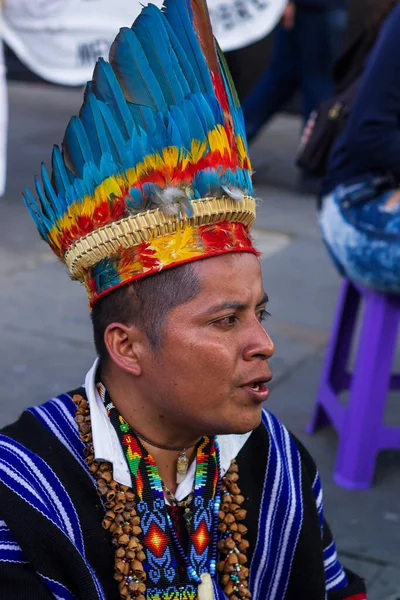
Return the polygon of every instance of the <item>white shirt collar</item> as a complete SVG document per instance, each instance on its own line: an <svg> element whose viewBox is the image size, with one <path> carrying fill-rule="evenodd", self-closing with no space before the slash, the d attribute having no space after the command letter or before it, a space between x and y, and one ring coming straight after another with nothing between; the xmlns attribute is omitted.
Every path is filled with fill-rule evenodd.
<svg viewBox="0 0 400 600"><path fill-rule="evenodd" d="M110 462L113 466L113 475L115 480L123 485L130 486L131 482L130 471L116 432L109 418L105 407L96 388L96 374L99 361L97 358L85 377L85 387L90 409L95 459ZM220 460L222 475L226 473L232 461L237 455L251 434L251 432L241 435L224 435L218 436L220 451ZM178 501L184 499L192 490L195 471L195 462L193 460L184 479L178 486L175 495Z"/></svg>

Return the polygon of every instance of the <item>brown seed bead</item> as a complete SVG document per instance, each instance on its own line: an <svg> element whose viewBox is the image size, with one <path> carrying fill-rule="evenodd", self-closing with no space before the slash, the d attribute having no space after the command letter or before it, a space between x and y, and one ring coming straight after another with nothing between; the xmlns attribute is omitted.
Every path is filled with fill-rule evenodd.
<svg viewBox="0 0 400 600"><path fill-rule="evenodd" d="M242 535L246 535L248 531L248 528L243 524L238 524L238 530Z"/></svg>
<svg viewBox="0 0 400 600"><path fill-rule="evenodd" d="M125 522L128 522L130 519L130 512L126 510L126 506L125 509L122 513L121 513L123 517Z"/></svg>
<svg viewBox="0 0 400 600"><path fill-rule="evenodd" d="M134 574L140 574L144 571L142 563L138 560L134 559L131 563L132 570L136 573Z"/></svg>
<svg viewBox="0 0 400 600"><path fill-rule="evenodd" d="M229 557L228 559L228 563L234 565L238 563L238 558L236 554L236 553L233 552Z"/></svg>
<svg viewBox="0 0 400 600"><path fill-rule="evenodd" d="M131 560L135 558L136 558L136 552L128 549L125 555L127 559Z"/></svg>
<svg viewBox="0 0 400 600"><path fill-rule="evenodd" d="M117 493L119 490L119 484L114 480L113 479L110 483L110 488Z"/></svg>
<svg viewBox="0 0 400 600"><path fill-rule="evenodd" d="M247 511L243 509L240 509L236 511L235 514L236 519L240 521L245 519L246 517Z"/></svg>
<svg viewBox="0 0 400 600"><path fill-rule="evenodd" d="M110 464L106 462L102 462L100 466L100 471L104 472L107 471L112 471L111 465Z"/></svg>
<svg viewBox="0 0 400 600"><path fill-rule="evenodd" d="M129 572L129 563L125 562L122 560L117 560L115 564L115 568L117 572L123 574L123 575L127 575Z"/></svg>
<svg viewBox="0 0 400 600"><path fill-rule="evenodd" d="M225 523L229 525L235 521L235 517L230 513L227 513L223 519Z"/></svg>
<svg viewBox="0 0 400 600"><path fill-rule="evenodd" d="M140 535L142 533L142 529L138 526L134 526L132 530L133 531L133 535L136 536Z"/></svg>
<svg viewBox="0 0 400 600"><path fill-rule="evenodd" d="M136 595L136 600L146 600L145 596L141 594L137 596Z"/></svg>
<svg viewBox="0 0 400 600"><path fill-rule="evenodd" d="M143 561L147 558L146 557L145 553L141 550L137 552L136 557L137 560L142 562Z"/></svg>
<svg viewBox="0 0 400 600"><path fill-rule="evenodd" d="M239 505L236 504L232 502L230 506L230 510L233 514L234 513L238 510L240 509Z"/></svg>
<svg viewBox="0 0 400 600"><path fill-rule="evenodd" d="M123 524L122 530L125 534L130 535L132 532L132 528L130 524L129 523L124 525Z"/></svg>
<svg viewBox="0 0 400 600"><path fill-rule="evenodd" d="M236 504L241 505L245 500L245 498L241 495L236 495L233 499Z"/></svg>
<svg viewBox="0 0 400 600"><path fill-rule="evenodd" d="M218 549L223 552L224 552L225 548L225 540L220 540L217 544Z"/></svg>
<svg viewBox="0 0 400 600"><path fill-rule="evenodd" d="M229 492L225 492L223 499L223 502L228 504L232 503L232 498Z"/></svg>
<svg viewBox="0 0 400 600"><path fill-rule="evenodd" d="M240 565L242 565L246 564L248 559L247 558L243 553L240 553L238 556L238 561Z"/></svg>
<svg viewBox="0 0 400 600"><path fill-rule="evenodd" d="M224 572L230 574L234 571L235 571L235 565L231 564L230 565L227 561L224 570Z"/></svg>
<svg viewBox="0 0 400 600"><path fill-rule="evenodd" d="M233 594L230 598L230 600L239 600L241 599L237 596L235 595L237 594Z"/></svg>
<svg viewBox="0 0 400 600"><path fill-rule="evenodd" d="M124 558L125 556L125 549L124 547L120 547L116 550L115 554L117 558Z"/></svg>
<svg viewBox="0 0 400 600"><path fill-rule="evenodd" d="M231 596L234 591L233 584L232 582L228 582L228 584L224 587L224 591L225 593L228 597Z"/></svg>
<svg viewBox="0 0 400 600"><path fill-rule="evenodd" d="M227 503L223 503L222 505L221 503L221 511L225 513L227 513L229 511L230 507L231 506Z"/></svg>
<svg viewBox="0 0 400 600"><path fill-rule="evenodd" d="M246 567L242 567L241 571L246 579L247 577L248 579L249 573L249 569Z"/></svg>
<svg viewBox="0 0 400 600"><path fill-rule="evenodd" d="M122 502L123 504L125 501L125 494L123 492L119 491L118 491L115 496L116 502L118 503Z"/></svg>
<svg viewBox="0 0 400 600"><path fill-rule="evenodd" d="M129 536L123 533L123 534L119 536L118 540L120 545L122 545L126 546L128 544L129 540Z"/></svg>
<svg viewBox="0 0 400 600"><path fill-rule="evenodd" d="M124 576L122 573L116 572L114 574L114 580L119 581L119 582L123 580Z"/></svg>
<svg viewBox="0 0 400 600"><path fill-rule="evenodd" d="M143 583L139 583L139 592L144 593L146 590L146 585Z"/></svg>
<svg viewBox="0 0 400 600"><path fill-rule="evenodd" d="M122 489L121 487L121 491L124 491L126 495L126 498L127 502L134 502L135 498L135 496L133 492L128 490L130 489L129 488L125 489ZM125 485L124 487L126 487Z"/></svg>
<svg viewBox="0 0 400 600"><path fill-rule="evenodd" d="M243 539L238 546L238 549L242 552L244 552L248 549L249 545L249 544L248 540Z"/></svg>
<svg viewBox="0 0 400 600"><path fill-rule="evenodd" d="M238 495L240 492L240 490L237 484L235 483L233 483L230 488L231 493L234 495Z"/></svg>
<svg viewBox="0 0 400 600"><path fill-rule="evenodd" d="M129 521L132 526L136 526L140 525L140 517L138 516L133 516Z"/></svg>
<svg viewBox="0 0 400 600"><path fill-rule="evenodd" d="M117 513L115 514L122 513L124 509L124 505L121 503L117 504L116 504L114 508L114 512Z"/></svg>
<svg viewBox="0 0 400 600"><path fill-rule="evenodd" d="M104 506L108 509L110 509L114 508L115 504L116 503L112 500L113 501L108 501L104 502Z"/></svg>
<svg viewBox="0 0 400 600"><path fill-rule="evenodd" d="M109 502L114 500L115 498L115 492L113 490L109 490L106 494L106 500Z"/></svg>
<svg viewBox="0 0 400 600"><path fill-rule="evenodd" d="M225 573L221 576L220 580L220 584L221 582L222 587L226 586L227 584L230 580L230 575Z"/></svg>
<svg viewBox="0 0 400 600"><path fill-rule="evenodd" d="M230 466L229 471L231 472L235 472L237 473L239 469L238 468L238 464L237 466L236 460L233 460Z"/></svg>
<svg viewBox="0 0 400 600"><path fill-rule="evenodd" d="M119 588L120 598L125 599L127 598L129 592L128 592L125 581L123 581L119 583L118 588Z"/></svg>
<svg viewBox="0 0 400 600"><path fill-rule="evenodd" d="M95 462L91 464L89 468L89 472L92 474L96 474L96 473L98 470L98 464Z"/></svg>
<svg viewBox="0 0 400 600"><path fill-rule="evenodd" d="M224 523L220 523L218 526L218 530L223 533L225 533L227 530L227 525Z"/></svg>
<svg viewBox="0 0 400 600"><path fill-rule="evenodd" d="M236 522L232 522L234 523L230 524L230 531L235 532L239 531L238 530L238 524Z"/></svg>
<svg viewBox="0 0 400 600"><path fill-rule="evenodd" d="M232 538L227 538L225 541L225 546L230 550L234 550L236 546L236 545Z"/></svg>
<svg viewBox="0 0 400 600"><path fill-rule="evenodd" d="M128 590L133 593L137 592L139 589L139 583L132 580L128 585Z"/></svg>
<svg viewBox="0 0 400 600"><path fill-rule="evenodd" d="M91 433L87 433L87 434L81 436L81 438L84 443L88 443L89 442L92 440L92 435ZM82 426L88 424L83 423Z"/></svg>
<svg viewBox="0 0 400 600"><path fill-rule="evenodd" d="M221 510L218 511L218 516L220 520L223 520L225 516L225 513Z"/></svg>
<svg viewBox="0 0 400 600"><path fill-rule="evenodd" d="M137 549L138 545L139 542L138 542L137 538L133 537L131 537L128 543L128 547L130 550L134 550Z"/></svg>
<svg viewBox="0 0 400 600"><path fill-rule="evenodd" d="M102 523L102 527L106 530L108 530L110 527L112 523L113 522L107 519L103 519Z"/></svg>
<svg viewBox="0 0 400 600"><path fill-rule="evenodd" d="M237 532L233 534L233 538L235 542L239 543L242 539L242 537L240 533Z"/></svg>
<svg viewBox="0 0 400 600"><path fill-rule="evenodd" d="M127 511L132 511L130 510L134 509L134 502L129 501L125 503L125 507ZM136 515L136 512L135 513Z"/></svg>
<svg viewBox="0 0 400 600"><path fill-rule="evenodd" d="M141 550L143 550L143 547L139 542L136 549L137 553L138 552Z"/></svg>
<svg viewBox="0 0 400 600"><path fill-rule="evenodd" d="M220 572L222 573L224 569L225 563L225 561L218 561L216 565L216 569Z"/></svg>
<svg viewBox="0 0 400 600"><path fill-rule="evenodd" d="M119 547L118 538L119 537L113 536L111 543L115 548Z"/></svg>
<svg viewBox="0 0 400 600"><path fill-rule="evenodd" d="M115 522L119 527L123 527L122 526L125 522L122 515L121 514L117 514L115 517Z"/></svg>

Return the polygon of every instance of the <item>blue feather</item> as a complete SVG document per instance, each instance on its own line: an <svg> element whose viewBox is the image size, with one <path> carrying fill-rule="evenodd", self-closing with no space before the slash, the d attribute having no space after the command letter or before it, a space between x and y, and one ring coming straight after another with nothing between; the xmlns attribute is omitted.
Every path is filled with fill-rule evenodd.
<svg viewBox="0 0 400 600"><path fill-rule="evenodd" d="M177 74L185 77L187 83L188 89L191 93L196 93L200 92L200 87L192 66L189 61L183 48L175 32L163 13L156 8L153 4L149 4L143 11L144 14L150 14L152 19L154 19L154 24L167 35L166 42L171 48L170 52L175 54L181 70L177 70Z"/></svg>
<svg viewBox="0 0 400 600"><path fill-rule="evenodd" d="M46 169L44 163L42 163L41 168L41 174L43 185L44 190L46 197L51 205L53 206L55 214L58 217L62 215L66 209L65 205L59 198L55 192L53 187L51 183Z"/></svg>
<svg viewBox="0 0 400 600"><path fill-rule="evenodd" d="M53 224L43 213L39 207L36 201L31 194L27 188L24 189L23 198L24 202L36 225L43 239L47 239L47 235Z"/></svg>
<svg viewBox="0 0 400 600"><path fill-rule="evenodd" d="M118 171L117 165L115 164L111 155L109 154L105 154L101 157L100 166L100 175L103 180L116 174Z"/></svg>
<svg viewBox="0 0 400 600"><path fill-rule="evenodd" d="M185 122L189 125L190 129L190 134L192 139L202 141L205 139L207 131L204 127L203 123L198 114L191 100L185 100L183 104L182 109L184 113Z"/></svg>
<svg viewBox="0 0 400 600"><path fill-rule="evenodd" d="M135 125L133 120L123 93L116 76L110 64L100 58L97 63L93 75L93 91L97 98L106 103L114 118L116 123L119 128L122 135L125 139L129 139L135 129Z"/></svg>
<svg viewBox="0 0 400 600"><path fill-rule="evenodd" d="M133 187L129 191L129 197L127 198L127 202L128 206L136 212L144 210L145 206L145 198L143 194L139 188Z"/></svg>
<svg viewBox="0 0 400 600"><path fill-rule="evenodd" d="M171 106L170 111L169 122L174 121L180 133L181 141L180 145L187 149L190 149L191 143L193 137L189 127L190 127L189 123L187 122L183 113L181 109L176 106Z"/></svg>
<svg viewBox="0 0 400 600"><path fill-rule="evenodd" d="M61 195L65 196L67 190L71 184L61 153L59 146L54 146L52 154L52 170L54 178L57 191Z"/></svg>
<svg viewBox="0 0 400 600"><path fill-rule="evenodd" d="M139 45L146 60L145 64L139 54L139 67L142 69L149 65L151 73L156 79L164 100L164 106L159 106L159 110L166 112L168 106L179 103L184 98L185 90L181 87L185 83L187 90L189 91L187 83L184 78L175 55L171 51L166 35L163 36L152 18L147 18L143 11L135 21L135 30L128 29L129 33L126 34L127 42L132 48L133 53ZM178 67L181 72L181 78L177 77L175 67ZM148 22L149 27L145 26ZM117 68L120 69L120 63Z"/></svg>
<svg viewBox="0 0 400 600"><path fill-rule="evenodd" d="M99 106L104 122L107 133L109 143L112 149L110 153L105 153L110 155L116 164L122 162L122 157L123 149L126 143L107 104L103 103L100 103Z"/></svg>
<svg viewBox="0 0 400 600"><path fill-rule="evenodd" d="M75 116L73 116L68 124L63 141L63 148L64 162L68 167L77 177L82 177L84 163L94 161L93 156L85 130L79 118Z"/></svg>
<svg viewBox="0 0 400 600"><path fill-rule="evenodd" d="M134 30L150 64L151 68L159 83L168 106L179 104L190 91L189 86L175 53L171 47L170 41L164 25L165 17L153 4L144 8L135 23Z"/></svg>
<svg viewBox="0 0 400 600"><path fill-rule="evenodd" d="M214 94L214 90L210 73L208 67L192 24L187 3L185 0L166 0L164 5L165 9L164 13L173 30L179 33L180 42L197 79L201 90L204 94Z"/></svg>
<svg viewBox="0 0 400 600"><path fill-rule="evenodd" d="M154 114L151 108L145 106L128 103L128 106L132 116L136 124L136 127L149 132L152 133L154 132L156 127L155 122Z"/></svg>
<svg viewBox="0 0 400 600"><path fill-rule="evenodd" d="M48 218L51 223L56 223L57 215L53 207L47 198L43 190L40 180L36 176L34 180L35 182L35 188L41 204L42 209L41 212L43 216Z"/></svg>
<svg viewBox="0 0 400 600"><path fill-rule="evenodd" d="M197 114L203 125L205 131L207 132L213 129L216 123L214 115L209 105L207 98L199 94L192 94L194 95L189 95L187 100L192 103Z"/></svg>
<svg viewBox="0 0 400 600"><path fill-rule="evenodd" d="M100 102L93 93L88 93L80 112L80 118L86 131L93 153L94 158L96 165L99 165L102 154L107 152L112 153L113 149L108 139L100 107Z"/></svg>
<svg viewBox="0 0 400 600"><path fill-rule="evenodd" d="M162 87L162 81L158 80L154 73L150 64L151 56L145 53L139 40L134 32L129 28L123 27L120 31L110 49L110 62L125 96L131 103L150 108L155 112L166 109L165 100ZM135 31L140 28L135 25Z"/></svg>
<svg viewBox="0 0 400 600"><path fill-rule="evenodd" d="M218 172L216 170L209 168L203 170L196 173L193 179L193 188L199 193L200 197L205 197L210 196L217 195L221 193L221 189Z"/></svg>

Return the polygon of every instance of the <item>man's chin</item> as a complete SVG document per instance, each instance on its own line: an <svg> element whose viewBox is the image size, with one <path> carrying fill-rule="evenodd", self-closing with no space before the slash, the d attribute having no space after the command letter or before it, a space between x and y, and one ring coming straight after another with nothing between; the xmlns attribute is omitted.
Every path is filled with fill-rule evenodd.
<svg viewBox="0 0 400 600"><path fill-rule="evenodd" d="M232 421L231 423L227 423L225 427L221 427L216 433L218 435L243 435L251 432L257 428L261 422L262 416L261 409L258 413L239 420Z"/></svg>

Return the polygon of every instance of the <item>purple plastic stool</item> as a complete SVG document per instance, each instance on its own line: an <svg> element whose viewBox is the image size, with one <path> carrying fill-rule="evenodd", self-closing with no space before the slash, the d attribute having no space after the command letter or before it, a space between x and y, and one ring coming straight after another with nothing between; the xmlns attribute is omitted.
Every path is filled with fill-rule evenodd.
<svg viewBox="0 0 400 600"><path fill-rule="evenodd" d="M400 375L391 373L396 345L398 325L400 318L400 297L387 295L367 289L355 283L345 279L342 284L325 359L316 403L311 421L307 428L307 433L313 433L317 428L332 424L338 433L339 443L337 458L333 479L338 485L350 489L361 489L370 487L372 481L377 454L384 449L400 449L400 427L390 427L383 424L387 394L389 390L400 389ZM361 301L363 300L364 308L353 373L349 373L347 369L351 345ZM341 403L338 396L340 392L346 389L350 390L347 407Z"/></svg>

